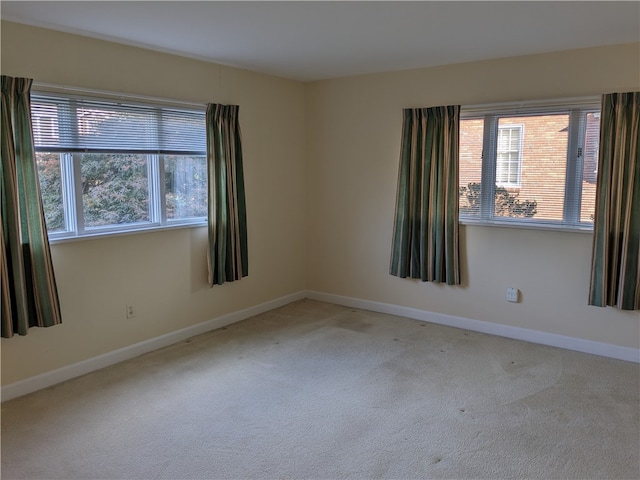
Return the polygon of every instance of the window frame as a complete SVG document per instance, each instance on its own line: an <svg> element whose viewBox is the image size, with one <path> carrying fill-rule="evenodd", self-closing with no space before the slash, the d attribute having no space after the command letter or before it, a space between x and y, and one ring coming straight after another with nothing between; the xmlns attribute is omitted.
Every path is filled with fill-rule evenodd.
<svg viewBox="0 0 640 480"><path fill-rule="evenodd" d="M147 165L148 197L148 209L149 221L91 227L87 227L84 220L81 167L81 155L91 151L67 151L63 149L50 150L45 147L35 146L35 153L52 153L58 155L62 188L62 205L64 217L64 231L52 231L47 234L51 243L100 237L110 235L121 235L168 229L207 226L207 216L197 217L167 218L167 203L165 181L164 156L169 155L206 159L206 151L199 150L182 153L159 152L155 153L120 150L101 152L112 154L133 154L146 157ZM90 90L77 90L66 87L46 86L39 88L35 84L31 94L32 104L51 96L65 98L72 102L74 98L90 100L98 100L113 104L115 109L119 102L125 101L129 104L136 104L153 109L157 109L194 112L204 119L206 107L200 104L193 104L184 102ZM47 135L38 119L32 115L32 122L34 126L34 146L37 139ZM70 117L63 120L75 123L74 118Z"/></svg>
<svg viewBox="0 0 640 480"><path fill-rule="evenodd" d="M601 109L601 97L585 97L551 100L500 103L461 107L460 120L484 119L482 151L481 184L491 188L481 190L479 213L474 215L459 213L459 223L465 225L478 225L529 229L580 232L592 233L593 223L580 221L580 209L582 198L582 172L584 161L585 126L586 118L589 113L599 113ZM515 218L495 216L494 211L495 188L501 186L496 183L497 167L497 145L499 120L514 117L548 115L554 114L569 114L569 124L563 209L563 217L562 221Z"/></svg>

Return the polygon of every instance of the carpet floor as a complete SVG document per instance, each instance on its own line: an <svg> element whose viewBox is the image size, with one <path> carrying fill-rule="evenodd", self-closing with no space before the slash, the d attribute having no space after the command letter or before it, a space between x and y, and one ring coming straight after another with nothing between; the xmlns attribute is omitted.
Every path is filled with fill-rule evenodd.
<svg viewBox="0 0 640 480"><path fill-rule="evenodd" d="M315 301L303 300L212 332L2 404L2 479L13 479L453 479L640 479L640 365Z"/></svg>

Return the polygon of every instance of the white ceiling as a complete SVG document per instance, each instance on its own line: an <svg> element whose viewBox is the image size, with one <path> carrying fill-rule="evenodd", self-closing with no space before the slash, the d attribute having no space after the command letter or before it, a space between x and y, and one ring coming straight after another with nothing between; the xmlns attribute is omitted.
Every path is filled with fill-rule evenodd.
<svg viewBox="0 0 640 480"><path fill-rule="evenodd" d="M640 42L640 1L586 1L494 1L354 1L294 1L282 2L260 1L196 1L2 1L0 5L2 19L148 48L303 81L309 81L367 73L372 73L588 47Z"/></svg>

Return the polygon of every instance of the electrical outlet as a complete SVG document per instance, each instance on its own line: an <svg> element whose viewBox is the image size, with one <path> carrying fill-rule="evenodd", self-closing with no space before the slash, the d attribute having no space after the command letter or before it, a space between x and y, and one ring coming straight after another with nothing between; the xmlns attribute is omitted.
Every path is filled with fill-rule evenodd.
<svg viewBox="0 0 640 480"><path fill-rule="evenodd" d="M127 319L134 318L135 316L135 311L133 306L131 305L127 305L126 308L126 317Z"/></svg>
<svg viewBox="0 0 640 480"><path fill-rule="evenodd" d="M509 287L511 288L507 288L506 294L506 298L508 302L517 303L519 303L519 291L517 288Z"/></svg>

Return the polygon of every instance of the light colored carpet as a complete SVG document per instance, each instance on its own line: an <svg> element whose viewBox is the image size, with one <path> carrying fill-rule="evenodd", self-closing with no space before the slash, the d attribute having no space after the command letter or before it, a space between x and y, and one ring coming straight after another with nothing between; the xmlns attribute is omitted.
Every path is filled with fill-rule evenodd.
<svg viewBox="0 0 640 480"><path fill-rule="evenodd" d="M238 479L447 478L634 479L640 477L640 365L318 302L304 300L167 348L2 404L2 479Z"/></svg>

